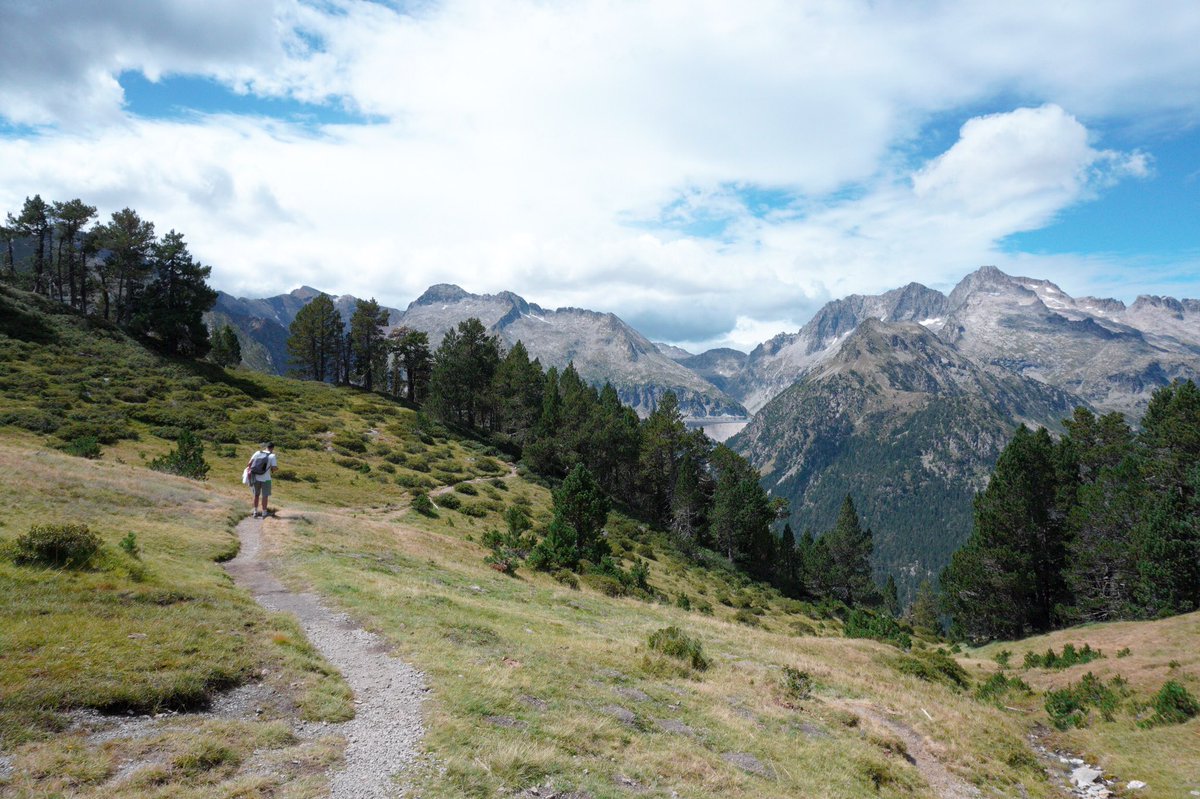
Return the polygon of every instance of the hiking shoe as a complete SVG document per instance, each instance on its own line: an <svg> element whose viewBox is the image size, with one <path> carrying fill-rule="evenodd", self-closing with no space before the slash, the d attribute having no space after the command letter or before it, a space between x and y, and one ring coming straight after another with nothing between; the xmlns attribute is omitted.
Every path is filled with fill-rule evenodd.
<svg viewBox="0 0 1200 799"><path fill-rule="evenodd" d="M253 518L260 518L261 514L257 511L256 510L253 514Z"/></svg>

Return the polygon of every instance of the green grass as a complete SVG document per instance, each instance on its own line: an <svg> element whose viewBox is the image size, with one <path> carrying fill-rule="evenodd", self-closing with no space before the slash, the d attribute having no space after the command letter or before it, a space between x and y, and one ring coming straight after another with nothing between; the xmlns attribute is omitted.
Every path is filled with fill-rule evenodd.
<svg viewBox="0 0 1200 799"><path fill-rule="evenodd" d="M621 567L649 563L650 600L616 596L525 569L505 576L486 565L485 532L506 529L502 511L512 503L527 507L536 530L549 520L550 491L504 464L484 444L458 439L409 408L364 392L156 358L107 328L53 312L45 302L0 289L0 473L17 475L0 498L0 539L13 539L35 523L87 523L104 542L92 569L68 573L0 562L0 618L0 729L20 775L16 795L188 797L319 796L325 767L339 756L338 740L290 741L278 718L233 722L193 719L158 735L95 745L81 731L58 735L73 708L152 709L187 706L227 686L259 678L281 692L304 718L338 720L353 712L345 685L309 646L293 621L266 613L229 581L217 562L237 552L229 524L250 510L239 473L258 442L274 439L281 467L272 502L283 514L265 524L267 550L293 588L312 588L380 634L429 677L427 769L415 777L420 796L489 797L553 781L559 789L584 789L594 797L832 797L928 795L928 788L895 739L856 710L865 705L902 721L929 740L947 766L995 796L1052 795L1023 741L1027 719L978 701L959 685L974 684L915 641L915 671L898 664L896 647L869 640L845 640L837 617L754 583L713 557L699 564L682 559L664 535L615 513L605 528ZM182 428L202 437L211 471L203 484L150 471L145 466L172 448ZM672 627L702 646L707 669L692 668L648 646L654 632ZM434 494L437 516L423 516L409 507L414 493L469 480L471 489ZM73 457L58 448L82 437L96 438L99 459ZM120 785L112 777L129 758L152 761ZM738 765L746 755L764 766L766 778ZM119 547L131 532L140 550L136 559ZM277 777L250 765L269 762Z"/></svg>

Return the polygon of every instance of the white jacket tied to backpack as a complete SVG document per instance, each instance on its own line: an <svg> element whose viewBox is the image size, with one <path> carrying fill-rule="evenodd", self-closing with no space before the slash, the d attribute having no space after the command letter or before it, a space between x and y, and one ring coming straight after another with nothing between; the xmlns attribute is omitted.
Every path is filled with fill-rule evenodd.
<svg viewBox="0 0 1200 799"><path fill-rule="evenodd" d="M272 479L271 470L277 466L276 455L265 450L258 450L252 457L243 474L243 484L249 485L252 480L259 482L266 482Z"/></svg>

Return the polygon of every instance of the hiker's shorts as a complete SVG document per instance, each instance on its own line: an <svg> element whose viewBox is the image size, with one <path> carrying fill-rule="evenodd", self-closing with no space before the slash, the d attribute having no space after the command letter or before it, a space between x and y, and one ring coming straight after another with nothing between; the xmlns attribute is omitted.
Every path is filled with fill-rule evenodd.
<svg viewBox="0 0 1200 799"><path fill-rule="evenodd" d="M253 491L253 494L256 498L260 496L265 498L270 496L272 488L272 481L270 480L261 482L256 479L252 479L250 484Z"/></svg>

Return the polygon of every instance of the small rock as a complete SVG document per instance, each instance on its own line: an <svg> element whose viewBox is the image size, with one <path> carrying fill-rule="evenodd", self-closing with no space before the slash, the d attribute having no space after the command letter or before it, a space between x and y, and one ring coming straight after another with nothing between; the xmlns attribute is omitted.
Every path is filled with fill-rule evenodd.
<svg viewBox="0 0 1200 799"><path fill-rule="evenodd" d="M147 638L147 634L143 633L132 633L127 636L128 639L134 640L138 640Z"/></svg>
<svg viewBox="0 0 1200 799"><path fill-rule="evenodd" d="M549 704L543 700L527 695L523 695L518 697L519 701L526 705L526 706L536 710L548 710Z"/></svg>
<svg viewBox="0 0 1200 799"><path fill-rule="evenodd" d="M526 722L510 716L496 715L494 716L487 716L483 719L494 726L508 728L523 729L527 726Z"/></svg>
<svg viewBox="0 0 1200 799"><path fill-rule="evenodd" d="M1126 785L1127 789L1132 790L1139 790L1147 787L1147 783L1139 780L1131 780Z"/></svg>
<svg viewBox="0 0 1200 799"><path fill-rule="evenodd" d="M746 753L741 753L729 752L722 755L724 760L742 769L747 772L769 779L773 777L773 772L753 755Z"/></svg>
<svg viewBox="0 0 1200 799"><path fill-rule="evenodd" d="M1070 776L1070 781L1076 786L1080 788L1084 788L1093 784L1100 780L1103 773L1099 770L1086 765L1082 765L1073 770Z"/></svg>
<svg viewBox="0 0 1200 799"><path fill-rule="evenodd" d="M641 702L646 702L651 701L651 697L644 692L635 688L619 687L614 689L614 693L632 701Z"/></svg>
<svg viewBox="0 0 1200 799"><path fill-rule="evenodd" d="M690 736L694 736L695 732L691 727L684 723L674 719L654 719L654 723L661 731L665 732Z"/></svg>
<svg viewBox="0 0 1200 799"><path fill-rule="evenodd" d="M636 715L632 712L622 707L614 705L609 705L602 708L602 712L615 718L624 723L632 725L636 720Z"/></svg>

